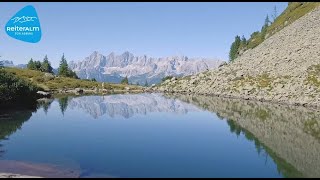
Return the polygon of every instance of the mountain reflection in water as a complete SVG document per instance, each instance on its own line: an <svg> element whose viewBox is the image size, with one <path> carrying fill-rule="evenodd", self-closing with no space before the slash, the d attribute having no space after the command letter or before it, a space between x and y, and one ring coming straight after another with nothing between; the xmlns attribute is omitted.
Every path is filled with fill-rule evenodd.
<svg viewBox="0 0 320 180"><path fill-rule="evenodd" d="M216 97L170 94L122 94L118 95L96 96L83 96L75 97L67 96L49 100L40 101L36 109L22 110L0 111L0 158L5 157L7 151L6 146L2 142L10 141L10 136L20 130L24 123L28 121L37 112L42 111L46 114L54 109L50 106L53 102L58 103L59 110L63 116L70 110L82 111L95 119L105 119L104 117L118 118L119 117L127 119L137 115L146 116L151 113L160 113L187 114L193 112L212 112L222 121L226 121L230 132L237 136L244 135L246 139L254 144L257 154L265 157L265 161L272 161L276 164L278 172L284 177L320 177L320 112L302 107L295 107L234 99L229 99ZM86 170L81 174L90 174L90 171Z"/></svg>

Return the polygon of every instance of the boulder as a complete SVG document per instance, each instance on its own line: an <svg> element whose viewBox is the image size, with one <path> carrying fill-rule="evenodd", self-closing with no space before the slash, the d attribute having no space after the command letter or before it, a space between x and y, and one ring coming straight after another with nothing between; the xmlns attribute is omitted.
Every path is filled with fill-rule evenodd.
<svg viewBox="0 0 320 180"><path fill-rule="evenodd" d="M219 68L228 64L225 62L222 63L218 66Z"/></svg>
<svg viewBox="0 0 320 180"><path fill-rule="evenodd" d="M46 98L44 97L48 98L52 96L51 95L49 92L40 91L37 91L37 96L40 98Z"/></svg>
<svg viewBox="0 0 320 180"><path fill-rule="evenodd" d="M81 93L80 94L84 92L83 89L79 88L75 88L75 92L77 93Z"/></svg>

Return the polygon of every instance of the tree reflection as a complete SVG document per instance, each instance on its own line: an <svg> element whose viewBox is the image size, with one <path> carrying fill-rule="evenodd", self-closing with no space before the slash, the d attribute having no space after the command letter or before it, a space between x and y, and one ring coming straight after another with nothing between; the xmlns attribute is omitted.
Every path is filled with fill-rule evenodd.
<svg viewBox="0 0 320 180"><path fill-rule="evenodd" d="M3 111L5 110L0 110L0 143L4 140L8 140L9 136L14 133L22 127L23 123L30 119L31 115L32 117L32 112L36 112L37 109L35 107L34 109L22 110L9 110ZM0 157L3 156L3 155L5 152L3 144L0 144Z"/></svg>
<svg viewBox="0 0 320 180"><path fill-rule="evenodd" d="M53 101L53 99L49 99L45 98L46 99L42 99L38 100L38 104L37 109L38 109L42 107L45 113L46 114L47 114L49 107L50 109L51 104Z"/></svg>
<svg viewBox="0 0 320 180"><path fill-rule="evenodd" d="M230 131L238 137L242 134L248 141L253 142L258 155L265 158L265 163L271 160L276 164L279 174L285 177L318 177L320 174L320 156L319 152L320 144L320 112L302 107L283 106L266 103L227 98L190 95L166 94L166 96L180 99L181 101L188 102L208 111L214 112L220 120L225 119L229 127Z"/></svg>
<svg viewBox="0 0 320 180"><path fill-rule="evenodd" d="M68 100L69 100L68 96L64 96L66 97L60 97L58 100L60 108L61 111L64 116L64 114L68 106Z"/></svg>

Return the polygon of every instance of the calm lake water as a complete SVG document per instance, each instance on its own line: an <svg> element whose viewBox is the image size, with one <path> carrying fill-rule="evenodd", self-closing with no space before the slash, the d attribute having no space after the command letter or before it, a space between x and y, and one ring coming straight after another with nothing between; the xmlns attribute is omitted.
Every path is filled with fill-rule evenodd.
<svg viewBox="0 0 320 180"><path fill-rule="evenodd" d="M0 111L0 172L9 172L48 177L320 177L320 112L300 107L279 106L265 103L212 97L184 95L148 94L123 94L121 95L64 97L40 102L37 109L29 111Z"/></svg>

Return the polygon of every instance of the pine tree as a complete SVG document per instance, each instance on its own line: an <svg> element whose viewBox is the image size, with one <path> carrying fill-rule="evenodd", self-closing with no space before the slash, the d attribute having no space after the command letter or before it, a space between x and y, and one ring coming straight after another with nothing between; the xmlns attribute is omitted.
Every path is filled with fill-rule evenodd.
<svg viewBox="0 0 320 180"><path fill-rule="evenodd" d="M4 68L4 65L3 61L0 61L0 69Z"/></svg>
<svg viewBox="0 0 320 180"><path fill-rule="evenodd" d="M39 61L34 61L35 70L36 70L40 71L41 69L41 62Z"/></svg>
<svg viewBox="0 0 320 180"><path fill-rule="evenodd" d="M129 84L127 76L123 79L122 78L121 84L127 84L128 85Z"/></svg>
<svg viewBox="0 0 320 180"><path fill-rule="evenodd" d="M277 17L277 9L275 5L274 7L274 11L272 17L273 19L273 23Z"/></svg>
<svg viewBox="0 0 320 180"><path fill-rule="evenodd" d="M67 63L67 60L65 58L64 53L61 59L58 71L58 75L60 76L64 76L68 77L69 73L70 75L68 65Z"/></svg>
<svg viewBox="0 0 320 180"><path fill-rule="evenodd" d="M35 64L32 58L31 58L27 65L27 68L31 70L35 70L36 69Z"/></svg>
<svg viewBox="0 0 320 180"><path fill-rule="evenodd" d="M263 26L261 30L261 39L264 40L267 32L267 28L270 26L268 25L272 22L270 22L268 14L267 14L264 25Z"/></svg>
<svg viewBox="0 0 320 180"><path fill-rule="evenodd" d="M241 39L241 43L244 45L248 44L247 43L247 41L245 37L244 38L244 34Z"/></svg>
<svg viewBox="0 0 320 180"><path fill-rule="evenodd" d="M229 60L232 61L236 58L238 54L238 50L240 46L241 41L240 36L237 35L235 38L235 41L232 43L229 54Z"/></svg>
<svg viewBox="0 0 320 180"><path fill-rule="evenodd" d="M79 79L79 78L75 72L70 69L68 69L68 72L67 77L76 78L74 79Z"/></svg>
<svg viewBox="0 0 320 180"><path fill-rule="evenodd" d="M268 13L267 16L266 15L264 26L267 27L268 27L271 22L269 19Z"/></svg>
<svg viewBox="0 0 320 180"><path fill-rule="evenodd" d="M53 68L51 66L51 64L48 59L47 54L44 58L44 59L41 65L41 71L43 72L54 73L52 72Z"/></svg>
<svg viewBox="0 0 320 180"><path fill-rule="evenodd" d="M148 84L147 79L145 82L145 85L147 88Z"/></svg>

